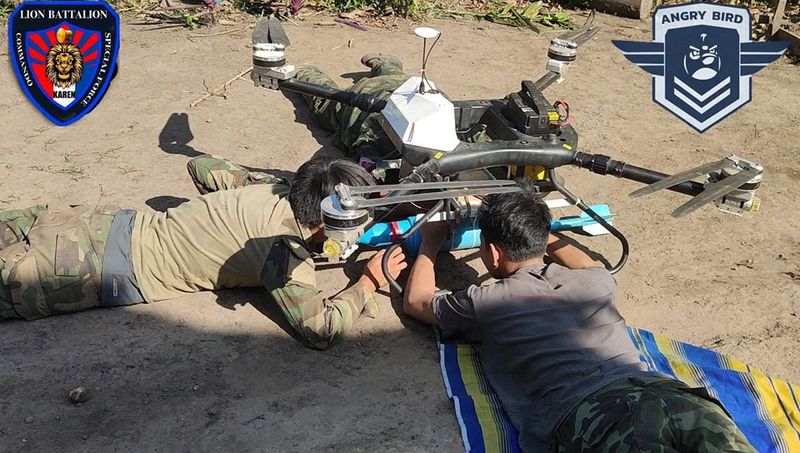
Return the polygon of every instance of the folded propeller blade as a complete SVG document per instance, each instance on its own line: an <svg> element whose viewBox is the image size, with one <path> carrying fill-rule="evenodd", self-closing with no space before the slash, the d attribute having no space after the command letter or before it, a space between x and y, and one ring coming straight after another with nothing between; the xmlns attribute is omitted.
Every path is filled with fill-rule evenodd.
<svg viewBox="0 0 800 453"><path fill-rule="evenodd" d="M557 37L560 39L569 40L575 42L579 47L593 37L593 36L601 30L601 26L597 25L594 25L589 27L575 30L566 33Z"/></svg>
<svg viewBox="0 0 800 453"><path fill-rule="evenodd" d="M290 43L288 36L284 30L282 22L277 19L273 17L270 17L269 22L269 43L281 44L285 47L289 47Z"/></svg>
<svg viewBox="0 0 800 453"><path fill-rule="evenodd" d="M252 34L252 40L253 44L264 43L281 44L287 47L290 45L290 41L284 30L282 23L277 19L272 17L268 18L261 18L257 23Z"/></svg>
<svg viewBox="0 0 800 453"><path fill-rule="evenodd" d="M672 214L673 217L678 218L693 212L705 204L721 197L741 186L751 179L758 175L760 171L756 169L748 169L727 177L717 182L707 185L703 191L686 203L675 210Z"/></svg>

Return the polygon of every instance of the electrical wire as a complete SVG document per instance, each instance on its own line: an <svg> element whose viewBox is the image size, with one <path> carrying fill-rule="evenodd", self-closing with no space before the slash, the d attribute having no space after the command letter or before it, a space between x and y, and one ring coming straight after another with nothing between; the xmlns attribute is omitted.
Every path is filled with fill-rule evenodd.
<svg viewBox="0 0 800 453"><path fill-rule="evenodd" d="M615 274L624 267L628 259L629 253L629 244L626 237L618 230L588 206L579 198L558 182L554 168L547 169L548 178L559 193L560 193L570 202L575 205L608 231L619 240L622 248L621 256L619 260L615 265L608 269L611 274Z"/></svg>
<svg viewBox="0 0 800 453"><path fill-rule="evenodd" d="M566 101L558 100L553 105L559 114L559 120L556 124L559 126L564 126L570 124L574 118L571 114L569 105ZM558 108L562 108L564 110L564 114L562 115Z"/></svg>
<svg viewBox="0 0 800 453"><path fill-rule="evenodd" d="M423 39L423 57L421 75L421 80L419 92L423 95L426 91L425 85L431 89L427 92L434 93L439 93L439 91L432 88L432 84L428 79L426 73L427 62L433 49L438 42L441 37L440 33L432 45L428 50L426 47L427 39Z"/></svg>
<svg viewBox="0 0 800 453"><path fill-rule="evenodd" d="M407 232L401 236L401 241L387 248L382 259L381 265L384 275L391 287L395 289L398 294L403 294L403 289L390 274L388 267L389 258L394 250L402 245L405 240L413 234L445 206L445 200L439 200L427 213L418 219L416 221Z"/></svg>

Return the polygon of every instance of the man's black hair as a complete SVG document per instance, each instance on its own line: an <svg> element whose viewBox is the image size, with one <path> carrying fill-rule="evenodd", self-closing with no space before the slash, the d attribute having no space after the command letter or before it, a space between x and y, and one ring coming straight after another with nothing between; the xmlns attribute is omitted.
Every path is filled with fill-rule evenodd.
<svg viewBox="0 0 800 453"><path fill-rule="evenodd" d="M336 185L340 183L356 186L374 185L374 179L360 165L345 159L337 159L330 157L319 157L310 160L300 166L294 177L289 195L289 202L296 219L302 225L309 228L317 227L323 223L320 208L320 204L323 199L333 193Z"/></svg>
<svg viewBox="0 0 800 453"><path fill-rule="evenodd" d="M490 195L485 198L479 210L478 217L478 224L485 240L498 246L503 250L510 260L518 262L544 255L551 226L551 214L541 195L536 192L532 183L524 180L517 180L521 190L517 192Z"/></svg>

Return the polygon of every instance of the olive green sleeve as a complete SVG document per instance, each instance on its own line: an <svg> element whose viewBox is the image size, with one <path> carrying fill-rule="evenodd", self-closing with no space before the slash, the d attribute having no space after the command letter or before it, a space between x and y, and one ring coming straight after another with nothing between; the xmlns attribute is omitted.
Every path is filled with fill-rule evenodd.
<svg viewBox="0 0 800 453"><path fill-rule="evenodd" d="M261 273L261 280L270 296L277 304L293 328L310 347L317 349L326 349L349 332L366 307L371 314L374 309L374 299L372 293L357 283L331 298L324 297L321 291L316 288L315 269L313 261L304 248L292 240L281 238L276 241L269 254Z"/></svg>

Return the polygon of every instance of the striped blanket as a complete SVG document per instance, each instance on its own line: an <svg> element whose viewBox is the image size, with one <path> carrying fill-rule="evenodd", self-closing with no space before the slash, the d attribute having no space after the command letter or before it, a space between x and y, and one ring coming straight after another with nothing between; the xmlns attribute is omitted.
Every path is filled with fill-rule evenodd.
<svg viewBox="0 0 800 453"><path fill-rule="evenodd" d="M800 452L800 387L772 378L734 358L695 346L673 340L644 330L628 327L629 334L644 359L652 369L674 377L692 386L703 386L722 403L753 446L760 452ZM442 373L448 396L453 400L465 450L469 452L519 452L517 433L500 406L497 397L487 383L475 351L470 345L445 342L438 338Z"/></svg>

